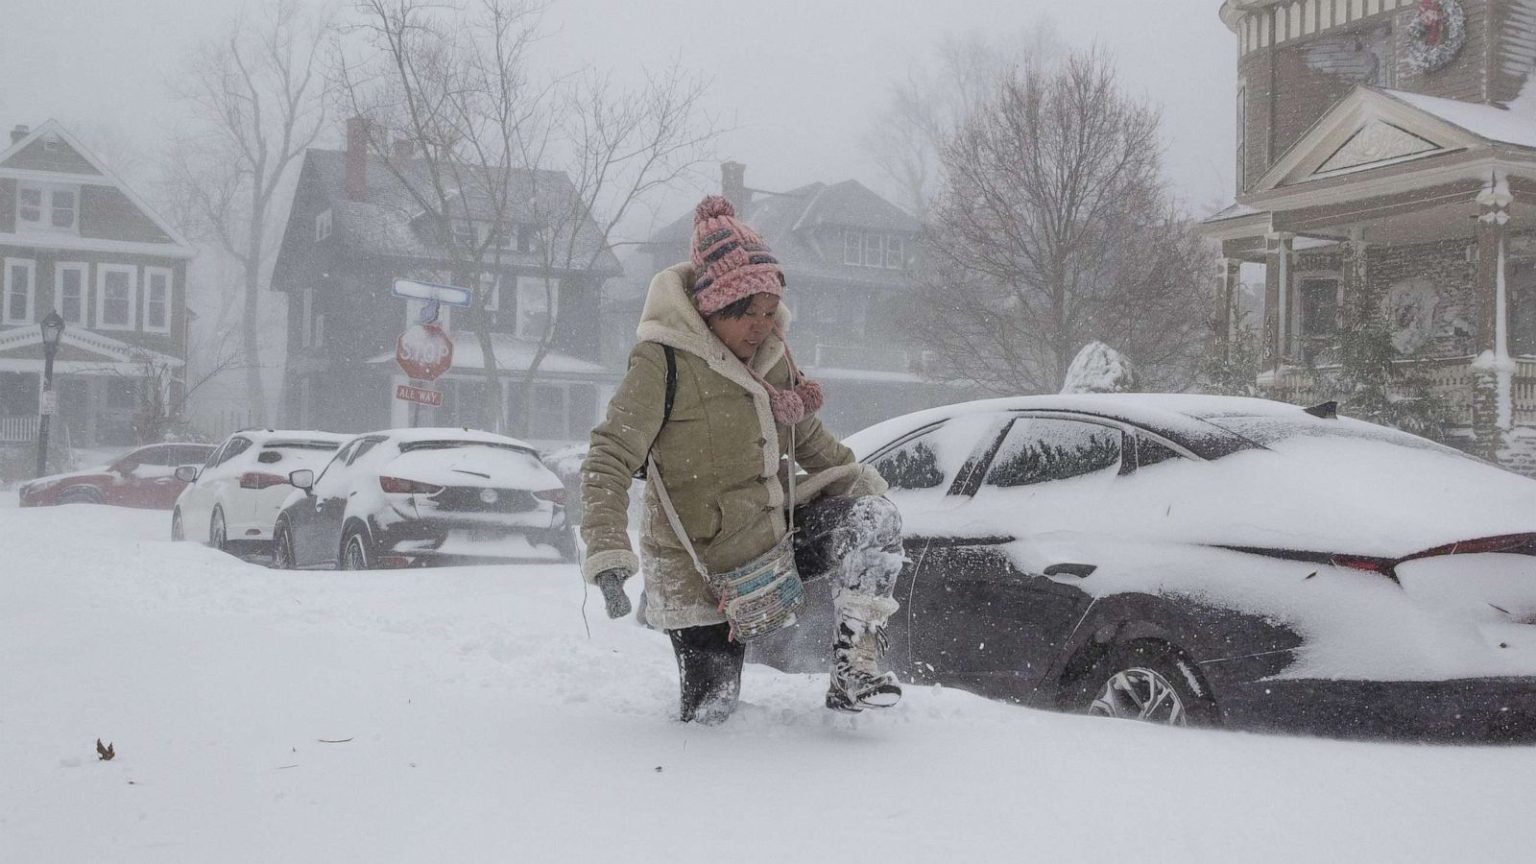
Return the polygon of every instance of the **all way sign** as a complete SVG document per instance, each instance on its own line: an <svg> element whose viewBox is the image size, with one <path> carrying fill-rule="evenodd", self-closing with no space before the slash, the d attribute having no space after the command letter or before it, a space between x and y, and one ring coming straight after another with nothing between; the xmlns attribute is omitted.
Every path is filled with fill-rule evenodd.
<svg viewBox="0 0 1536 864"><path fill-rule="evenodd" d="M403 401L412 402L432 407L440 407L442 403L442 396L441 392L404 384L398 384L395 393L395 398Z"/></svg>

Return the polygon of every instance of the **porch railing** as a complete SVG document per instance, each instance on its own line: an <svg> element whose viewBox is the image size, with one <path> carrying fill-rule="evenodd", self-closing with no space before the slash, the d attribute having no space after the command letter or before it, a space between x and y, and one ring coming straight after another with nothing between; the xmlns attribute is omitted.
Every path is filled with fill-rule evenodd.
<svg viewBox="0 0 1536 864"><path fill-rule="evenodd" d="M14 416L12 417L0 417L0 443L21 443L37 440L39 418L35 416Z"/></svg>
<svg viewBox="0 0 1536 864"><path fill-rule="evenodd" d="M1471 357L1411 361L1402 361L1419 364L1429 379L1430 389L1446 403L1455 425L1471 426L1474 388L1479 373L1471 366ZM1515 425L1536 426L1536 358L1517 359L1512 391L1513 421ZM1322 397L1309 369L1286 368L1276 381L1275 398L1299 404L1310 404L1321 401Z"/></svg>

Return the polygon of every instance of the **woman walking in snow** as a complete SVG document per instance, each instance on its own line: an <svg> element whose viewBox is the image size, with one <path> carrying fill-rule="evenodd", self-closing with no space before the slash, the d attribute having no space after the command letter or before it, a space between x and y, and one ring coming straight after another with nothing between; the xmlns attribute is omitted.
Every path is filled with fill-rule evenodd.
<svg viewBox="0 0 1536 864"><path fill-rule="evenodd" d="M794 556L802 579L832 578L837 623L827 707L849 711L894 705L902 694L893 674L878 669L886 621L898 606L891 596L902 561L899 514L885 497L885 481L824 429L814 415L823 398L817 383L801 378L783 338L789 312L779 304L786 287L782 271L761 237L737 219L730 202L709 196L696 208L691 261L666 269L652 279L625 377L593 434L582 474L584 578L602 589L610 618L629 614L623 581L644 570L647 624L667 631L678 659L683 722L721 723L736 707L745 647L735 640L701 567L713 574L733 570L771 551L788 533L787 508L796 504ZM655 481L646 484L638 558L630 546L627 514L631 479L650 459L663 480L676 517L664 514ZM792 441L794 461L810 475L789 485L784 459ZM785 500L792 485L796 501Z"/></svg>

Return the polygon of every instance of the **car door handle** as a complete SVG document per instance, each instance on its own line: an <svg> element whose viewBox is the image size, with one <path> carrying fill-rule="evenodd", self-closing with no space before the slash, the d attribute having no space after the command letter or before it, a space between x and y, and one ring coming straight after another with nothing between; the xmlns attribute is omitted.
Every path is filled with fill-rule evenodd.
<svg viewBox="0 0 1536 864"><path fill-rule="evenodd" d="M1058 563L1046 567L1043 572L1046 577L1051 578L1062 576L1069 576L1078 579L1086 578L1096 571L1097 565L1076 563Z"/></svg>

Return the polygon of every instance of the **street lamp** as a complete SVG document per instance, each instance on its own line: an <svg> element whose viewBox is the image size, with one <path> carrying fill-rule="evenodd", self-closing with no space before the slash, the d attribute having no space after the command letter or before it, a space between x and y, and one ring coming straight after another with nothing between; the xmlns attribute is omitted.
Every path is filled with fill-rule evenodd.
<svg viewBox="0 0 1536 864"><path fill-rule="evenodd" d="M57 402L52 386L52 376L55 355L65 327L65 322L54 309L40 323L45 359L43 379L39 402L38 448L36 462L36 477L42 477L46 474L47 442L51 416L56 412Z"/></svg>

